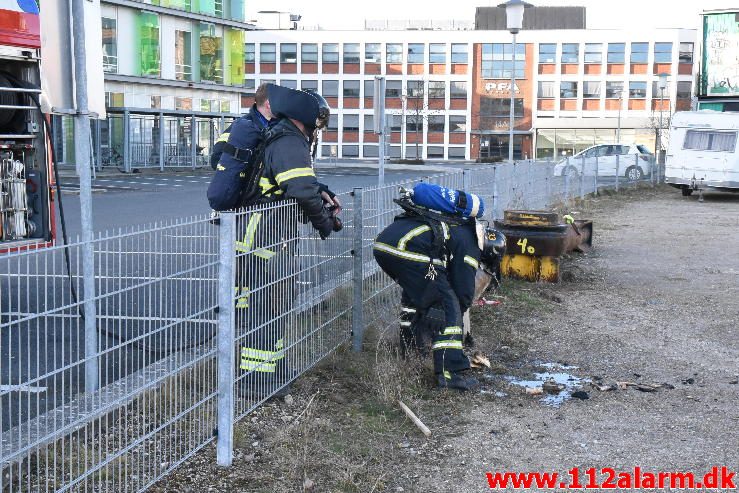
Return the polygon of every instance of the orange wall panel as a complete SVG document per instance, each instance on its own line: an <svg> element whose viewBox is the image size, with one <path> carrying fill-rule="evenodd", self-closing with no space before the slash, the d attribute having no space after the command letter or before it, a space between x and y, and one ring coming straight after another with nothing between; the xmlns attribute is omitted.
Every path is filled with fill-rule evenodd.
<svg viewBox="0 0 739 493"><path fill-rule="evenodd" d="M424 74L424 65L422 64L408 64L408 74L415 75L419 75Z"/></svg>
<svg viewBox="0 0 739 493"><path fill-rule="evenodd" d="M449 143L452 144L466 144L466 134L463 132L455 132L449 134Z"/></svg>
<svg viewBox="0 0 739 493"><path fill-rule="evenodd" d="M584 67L584 73L588 75L597 75L601 73L601 65L599 64L585 64Z"/></svg>
<svg viewBox="0 0 739 493"><path fill-rule="evenodd" d="M377 63L365 63L365 69L364 71L365 75L377 75L381 74L381 65Z"/></svg>
<svg viewBox="0 0 739 493"><path fill-rule="evenodd" d="M583 99L583 110L590 111L595 111L600 110L600 100L598 99Z"/></svg>
<svg viewBox="0 0 739 493"><path fill-rule="evenodd" d="M427 135L427 143L432 144L443 144L444 142L444 133L442 132L429 132Z"/></svg>
<svg viewBox="0 0 739 493"><path fill-rule="evenodd" d="M375 143L379 142L379 135L374 133L375 132L369 131L370 132L365 131L363 137L363 141L366 143Z"/></svg>
<svg viewBox="0 0 739 493"><path fill-rule="evenodd" d="M538 109L544 111L551 111L555 110L555 99L538 99Z"/></svg>
<svg viewBox="0 0 739 493"><path fill-rule="evenodd" d="M428 105L429 109L436 110L444 110L445 108L445 100L441 98L430 98L428 101Z"/></svg>
<svg viewBox="0 0 739 493"><path fill-rule="evenodd" d="M295 63L281 63L280 66L280 72L286 74L293 74L297 73L297 64Z"/></svg>
<svg viewBox="0 0 739 493"><path fill-rule="evenodd" d="M322 72L325 74L338 74L339 72L339 64L337 63L324 63L322 66Z"/></svg>
<svg viewBox="0 0 739 493"><path fill-rule="evenodd" d="M628 109L631 110L642 110L646 109L646 101L643 99L630 99L628 103Z"/></svg>
<svg viewBox="0 0 739 493"><path fill-rule="evenodd" d="M670 74L672 71L672 64L668 63L654 63L653 66L653 74L662 74L660 73Z"/></svg>
<svg viewBox="0 0 739 493"><path fill-rule="evenodd" d="M318 64L316 63L303 63L301 66L301 72L304 74L317 74L318 72Z"/></svg>
<svg viewBox="0 0 739 493"><path fill-rule="evenodd" d="M569 75L578 74L579 72L579 65L577 64L562 64L561 67L561 73L564 74Z"/></svg>
<svg viewBox="0 0 739 493"><path fill-rule="evenodd" d="M336 97L327 97L325 98L331 109L332 108L338 108L338 98Z"/></svg>
<svg viewBox="0 0 739 493"><path fill-rule="evenodd" d="M343 102L343 107L349 109L358 109L359 107L359 98L349 97L344 97Z"/></svg>
<svg viewBox="0 0 739 493"><path fill-rule="evenodd" d="M451 67L451 73L455 75L463 75L468 73L468 64L452 64Z"/></svg>
<svg viewBox="0 0 739 493"><path fill-rule="evenodd" d="M616 75L619 74L624 74L624 64L618 64L612 63L607 65L607 73Z"/></svg>
<svg viewBox="0 0 739 493"><path fill-rule="evenodd" d="M423 133L424 132L420 131L416 134L416 132L412 131L407 131L406 134L406 143L408 144L423 143Z"/></svg>
<svg viewBox="0 0 739 493"><path fill-rule="evenodd" d="M359 74L360 72L360 64L358 63L347 63L343 64L343 72L346 74Z"/></svg>
<svg viewBox="0 0 739 493"><path fill-rule="evenodd" d="M338 132L336 131L330 131L324 130L322 133L322 140L325 142L337 142L338 140Z"/></svg>
<svg viewBox="0 0 739 493"><path fill-rule="evenodd" d="M400 98L387 98L386 101L386 108L391 109L401 109L402 107L402 102Z"/></svg>
<svg viewBox="0 0 739 493"><path fill-rule="evenodd" d="M575 99L561 99L560 102L560 110L567 111L576 111L577 109L577 100Z"/></svg>
<svg viewBox="0 0 739 493"><path fill-rule="evenodd" d="M359 133L356 131L344 131L343 134L343 142L350 142L354 143L359 141Z"/></svg>
<svg viewBox="0 0 739 493"><path fill-rule="evenodd" d="M276 64L274 63L260 63L260 72L263 74L272 74L276 73Z"/></svg>
<svg viewBox="0 0 739 493"><path fill-rule="evenodd" d="M430 74L435 75L445 75L446 73L446 65L444 64L430 64L429 66L429 70Z"/></svg>
<svg viewBox="0 0 739 493"><path fill-rule="evenodd" d="M691 63L680 63L678 67L678 74L683 75L691 75L693 70L693 64Z"/></svg>
<svg viewBox="0 0 739 493"><path fill-rule="evenodd" d="M400 143L401 141L401 133L399 132L391 132L390 138L390 142L393 143Z"/></svg>
<svg viewBox="0 0 739 493"><path fill-rule="evenodd" d="M663 111L668 111L670 107L670 103L669 99L666 98L661 101L658 99L652 99L652 110L656 111L660 111L660 109Z"/></svg>
<svg viewBox="0 0 739 493"><path fill-rule="evenodd" d="M680 99L676 101L676 111L689 111L691 108L691 101L689 100L684 99Z"/></svg>
<svg viewBox="0 0 739 493"><path fill-rule="evenodd" d="M398 64L394 63L395 64L386 64L386 74L391 75L398 75L402 74L402 64Z"/></svg>
<svg viewBox="0 0 739 493"><path fill-rule="evenodd" d="M619 99L606 99L605 102L605 109L611 111L617 111L621 102Z"/></svg>
<svg viewBox="0 0 739 493"><path fill-rule="evenodd" d="M647 74L647 64L643 64L640 63L636 64L631 64L630 69L630 73L633 74Z"/></svg>
<svg viewBox="0 0 739 493"><path fill-rule="evenodd" d="M245 74L254 74L255 72L255 63L245 63L245 67L244 68Z"/></svg>
<svg viewBox="0 0 739 493"><path fill-rule="evenodd" d="M373 107L373 97L365 97L364 100L364 108L368 109L372 109Z"/></svg>
<svg viewBox="0 0 739 493"><path fill-rule="evenodd" d="M454 98L450 100L450 109L457 110L465 110L467 106L467 102L466 99Z"/></svg>
<svg viewBox="0 0 739 493"><path fill-rule="evenodd" d="M556 70L556 64L548 63L541 63L538 67L538 73L541 74L554 74Z"/></svg>

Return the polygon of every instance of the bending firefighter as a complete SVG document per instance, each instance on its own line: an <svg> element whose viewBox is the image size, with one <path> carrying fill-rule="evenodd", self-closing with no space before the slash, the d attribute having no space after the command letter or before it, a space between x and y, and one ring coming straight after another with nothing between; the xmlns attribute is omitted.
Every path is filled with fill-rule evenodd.
<svg viewBox="0 0 739 493"><path fill-rule="evenodd" d="M483 216L484 202L476 195L421 183L397 202L405 211L377 236L373 248L375 259L384 272L399 284L402 290L401 336L405 345L421 346L424 339L430 339L438 387L468 390L477 387L479 381L468 373L471 364L463 351L462 315L472 304L475 288L475 275L482 264L494 265L506 247L504 235L486 227L475 218Z"/></svg>

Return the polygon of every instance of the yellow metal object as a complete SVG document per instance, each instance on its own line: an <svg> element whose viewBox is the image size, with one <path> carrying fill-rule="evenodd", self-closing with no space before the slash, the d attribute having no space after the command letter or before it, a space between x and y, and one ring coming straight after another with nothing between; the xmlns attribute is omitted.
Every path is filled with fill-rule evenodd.
<svg viewBox="0 0 739 493"><path fill-rule="evenodd" d="M559 266L560 262L558 257L548 256L537 256L517 254L511 255L507 254L503 256L501 264L501 272L504 277L526 280L532 282L542 281L551 282L558 282L560 274Z"/></svg>

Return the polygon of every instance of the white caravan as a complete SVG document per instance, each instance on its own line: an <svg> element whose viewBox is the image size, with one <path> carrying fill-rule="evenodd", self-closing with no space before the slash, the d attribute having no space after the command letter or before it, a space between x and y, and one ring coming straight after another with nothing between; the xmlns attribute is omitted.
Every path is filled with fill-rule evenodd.
<svg viewBox="0 0 739 493"><path fill-rule="evenodd" d="M665 182L682 190L683 195L688 196L695 190L706 188L728 191L739 192L739 146L737 139L739 132L739 112L686 111L675 113L672 118L670 131L669 146L666 156L665 169Z"/></svg>

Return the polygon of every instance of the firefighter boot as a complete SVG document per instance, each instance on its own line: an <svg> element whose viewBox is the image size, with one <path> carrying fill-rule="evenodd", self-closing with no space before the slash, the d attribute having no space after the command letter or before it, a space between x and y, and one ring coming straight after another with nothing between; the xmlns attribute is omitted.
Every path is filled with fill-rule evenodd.
<svg viewBox="0 0 739 493"><path fill-rule="evenodd" d="M464 372L453 372L446 370L441 373L437 374L437 384L438 388L446 388L460 390L460 391L475 390L479 387L479 381L474 377Z"/></svg>

